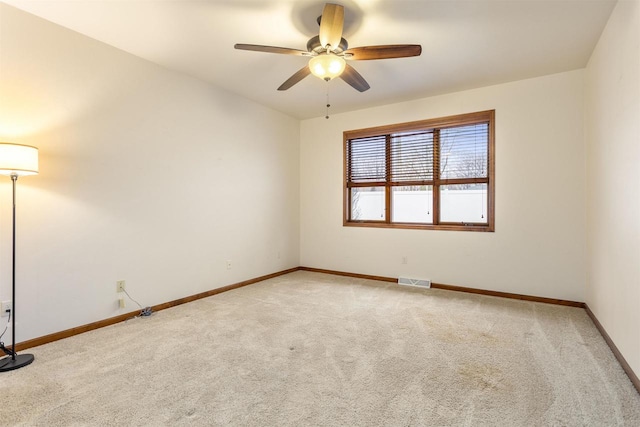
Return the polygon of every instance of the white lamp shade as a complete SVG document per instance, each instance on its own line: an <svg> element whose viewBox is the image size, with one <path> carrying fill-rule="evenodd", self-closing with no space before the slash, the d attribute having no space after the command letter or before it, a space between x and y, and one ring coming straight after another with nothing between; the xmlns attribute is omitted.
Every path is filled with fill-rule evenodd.
<svg viewBox="0 0 640 427"><path fill-rule="evenodd" d="M330 80L342 74L346 66L346 62L343 58L331 53L324 53L312 58L309 62L309 68L312 74L324 80Z"/></svg>
<svg viewBox="0 0 640 427"><path fill-rule="evenodd" d="M0 175L14 175L21 176L38 174L39 170L38 163L38 149L35 147L10 143L0 143Z"/></svg>

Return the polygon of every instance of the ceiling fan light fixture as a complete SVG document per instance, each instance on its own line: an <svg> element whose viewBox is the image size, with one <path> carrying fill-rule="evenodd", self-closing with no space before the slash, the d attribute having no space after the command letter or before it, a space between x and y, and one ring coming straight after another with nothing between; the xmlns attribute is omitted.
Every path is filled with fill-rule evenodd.
<svg viewBox="0 0 640 427"><path fill-rule="evenodd" d="M309 62L309 68L312 74L323 80L328 81L341 75L346 66L345 60L341 57L331 53L322 53L312 58Z"/></svg>

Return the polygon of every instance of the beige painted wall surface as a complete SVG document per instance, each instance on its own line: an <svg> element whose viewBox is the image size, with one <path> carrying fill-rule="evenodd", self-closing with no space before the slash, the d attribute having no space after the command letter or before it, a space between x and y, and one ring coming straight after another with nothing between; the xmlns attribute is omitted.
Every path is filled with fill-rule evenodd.
<svg viewBox="0 0 640 427"><path fill-rule="evenodd" d="M40 176L21 178L18 183L17 316L17 341L22 341L137 309L130 300L125 310L117 308L116 280L125 279L129 293L144 305L152 305L299 265L298 161L299 121L188 77L170 71L0 3L0 140L34 145L40 148ZM0 179L0 300L10 299L11 179ZM227 270L225 260L232 260L232 268ZM9 333L2 340L10 343Z"/></svg>
<svg viewBox="0 0 640 427"><path fill-rule="evenodd" d="M586 111L585 117L588 167L588 244L586 301L636 374L640 376L640 1L620 1L614 10L587 67L585 75Z"/></svg>
<svg viewBox="0 0 640 427"><path fill-rule="evenodd" d="M332 116L329 120L322 118L303 121L301 127L301 263L305 266L393 277L425 278L440 283L579 301L584 301L585 263L585 158L583 138L583 73L579 70L566 73ZM420 230L400 230L346 227L342 226L343 170L343 131L485 110L496 109L496 231L491 233ZM409 259L405 266L401 262L404 255Z"/></svg>

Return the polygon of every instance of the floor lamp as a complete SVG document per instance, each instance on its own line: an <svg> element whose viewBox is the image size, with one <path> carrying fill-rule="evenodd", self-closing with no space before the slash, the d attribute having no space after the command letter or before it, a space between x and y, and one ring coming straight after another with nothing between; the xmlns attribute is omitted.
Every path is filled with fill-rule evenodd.
<svg viewBox="0 0 640 427"><path fill-rule="evenodd" d="M34 361L34 356L31 354L25 354L17 355L15 349L16 333L15 335L16 314L15 310L16 304L15 269L16 264L15 260L16 234L16 183L19 176L31 175L38 174L38 149L34 147L9 143L0 143L0 175L6 175L11 177L13 190L13 220L12 243L12 303L10 317L11 315L12 333L12 346L8 356L0 360L0 372L11 371L28 365Z"/></svg>

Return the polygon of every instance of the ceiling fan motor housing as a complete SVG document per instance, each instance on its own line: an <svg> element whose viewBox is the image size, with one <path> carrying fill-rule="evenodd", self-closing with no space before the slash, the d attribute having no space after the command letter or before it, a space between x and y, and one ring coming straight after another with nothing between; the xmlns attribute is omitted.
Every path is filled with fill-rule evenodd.
<svg viewBox="0 0 640 427"><path fill-rule="evenodd" d="M307 50L312 53L316 53L317 54L322 52L325 50L320 42L319 36L313 36L307 43ZM332 49L332 53L341 54L348 49L348 43L345 38L341 38L340 43L336 48Z"/></svg>

